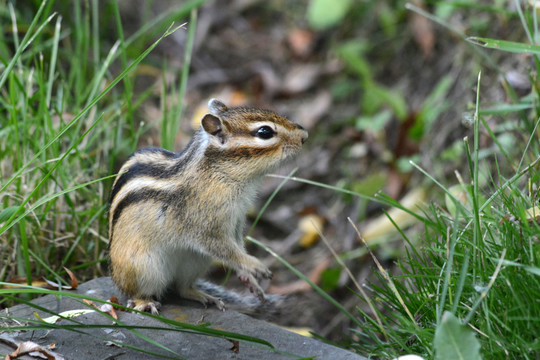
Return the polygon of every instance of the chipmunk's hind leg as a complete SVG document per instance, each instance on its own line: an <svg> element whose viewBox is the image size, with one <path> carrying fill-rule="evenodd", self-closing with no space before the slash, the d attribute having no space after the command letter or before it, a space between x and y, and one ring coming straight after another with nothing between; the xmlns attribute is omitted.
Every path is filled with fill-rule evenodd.
<svg viewBox="0 0 540 360"><path fill-rule="evenodd" d="M204 291L194 288L194 285L199 278L205 274L211 265L212 259L208 256L200 252L189 249L182 249L177 255L177 259L190 259L190 261L178 261L176 264L175 286L178 294L182 298L199 302L205 306L215 304L217 308L223 311L225 310L224 303L217 297L208 294Z"/></svg>
<svg viewBox="0 0 540 360"><path fill-rule="evenodd" d="M219 299L213 296L207 294L202 291L193 288L189 288L191 289L184 290L179 293L180 297L186 299L193 300L202 303L206 307L207 305L214 304L220 310L225 311L225 306L223 302Z"/></svg>

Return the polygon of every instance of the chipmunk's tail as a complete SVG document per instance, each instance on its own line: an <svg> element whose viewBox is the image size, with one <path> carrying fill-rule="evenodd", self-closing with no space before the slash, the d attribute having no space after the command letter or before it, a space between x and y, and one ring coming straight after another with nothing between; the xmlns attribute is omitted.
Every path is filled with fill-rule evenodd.
<svg viewBox="0 0 540 360"><path fill-rule="evenodd" d="M225 303L225 308L233 310L262 319L269 319L280 313L280 307L284 304L285 296L272 294L266 294L265 297L266 300L263 304L255 295L248 293L239 293L207 281L199 280L195 283L194 288L207 294L220 299Z"/></svg>

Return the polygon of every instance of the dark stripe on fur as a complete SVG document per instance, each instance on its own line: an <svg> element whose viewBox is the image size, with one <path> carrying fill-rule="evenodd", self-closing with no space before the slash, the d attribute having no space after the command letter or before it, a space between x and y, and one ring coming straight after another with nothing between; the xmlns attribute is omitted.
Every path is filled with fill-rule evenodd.
<svg viewBox="0 0 540 360"><path fill-rule="evenodd" d="M159 148L144 148L139 150L130 157L140 154L155 152L161 153L165 157L171 159L176 158L179 160L173 165L168 165L157 162L155 163L135 163L124 173L120 175L111 192L110 199L111 203L123 186L133 179L142 176L146 176L158 179L166 179L177 175L181 170L190 157L188 151L189 146L180 154L172 152Z"/></svg>
<svg viewBox="0 0 540 360"><path fill-rule="evenodd" d="M152 202L160 204L161 216L167 216L167 214L173 212L175 216L183 216L183 212L184 204L191 191L188 185L179 189L173 192L155 189L147 189L134 191L128 194L119 202L114 211L111 226L113 230L122 212L130 206L134 205L140 202ZM110 238L113 238L112 233Z"/></svg>

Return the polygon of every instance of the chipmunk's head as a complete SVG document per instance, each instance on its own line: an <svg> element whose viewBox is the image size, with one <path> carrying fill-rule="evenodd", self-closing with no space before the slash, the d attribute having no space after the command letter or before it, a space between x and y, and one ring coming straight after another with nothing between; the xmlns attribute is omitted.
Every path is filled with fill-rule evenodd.
<svg viewBox="0 0 540 360"><path fill-rule="evenodd" d="M237 107L229 108L223 103L216 99L211 99L208 105L211 112L204 115L201 121L201 130L207 134L209 141L205 155L210 159L225 163L241 165L243 171L249 170L250 175L264 174L272 170L282 162L298 153L302 145L308 139L308 133L303 127L271 111L244 107Z"/></svg>

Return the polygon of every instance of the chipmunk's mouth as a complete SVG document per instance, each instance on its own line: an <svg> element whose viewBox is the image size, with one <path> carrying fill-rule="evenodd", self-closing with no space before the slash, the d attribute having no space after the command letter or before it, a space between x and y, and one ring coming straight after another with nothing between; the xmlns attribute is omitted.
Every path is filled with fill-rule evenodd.
<svg viewBox="0 0 540 360"><path fill-rule="evenodd" d="M301 146L287 145L283 145L282 150L282 154L281 159L284 160L288 159L288 158L292 157L298 153L301 148Z"/></svg>

